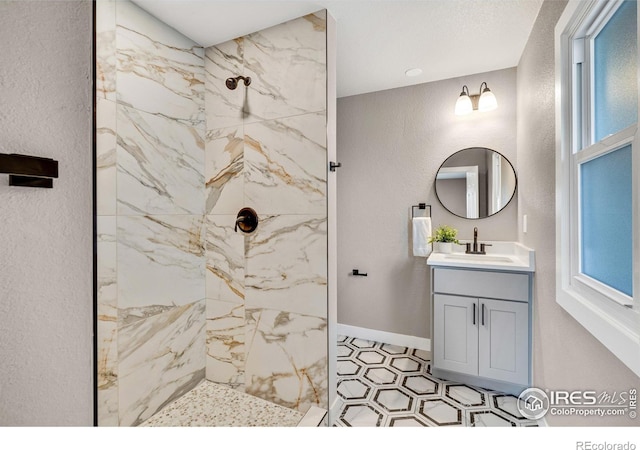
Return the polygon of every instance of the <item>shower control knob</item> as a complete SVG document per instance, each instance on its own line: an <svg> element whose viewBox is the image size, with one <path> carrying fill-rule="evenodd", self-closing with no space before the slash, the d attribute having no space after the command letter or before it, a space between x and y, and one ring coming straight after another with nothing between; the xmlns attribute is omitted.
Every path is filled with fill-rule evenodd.
<svg viewBox="0 0 640 450"><path fill-rule="evenodd" d="M234 231L237 232L239 228L243 233L251 233L257 228L258 224L258 217L255 211L251 208L244 208L239 211L236 219Z"/></svg>

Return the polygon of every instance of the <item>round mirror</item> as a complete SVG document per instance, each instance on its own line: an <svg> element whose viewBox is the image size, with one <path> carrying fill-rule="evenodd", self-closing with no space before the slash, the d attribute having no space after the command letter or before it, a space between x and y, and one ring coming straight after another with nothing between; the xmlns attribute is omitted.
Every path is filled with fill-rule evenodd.
<svg viewBox="0 0 640 450"><path fill-rule="evenodd" d="M471 219L485 218L497 213L507 206L515 194L517 181L515 171L510 162L502 154L487 148L475 147L461 150L455 153L445 160L437 172L435 186L436 194L441 204L450 212L461 217Z"/></svg>

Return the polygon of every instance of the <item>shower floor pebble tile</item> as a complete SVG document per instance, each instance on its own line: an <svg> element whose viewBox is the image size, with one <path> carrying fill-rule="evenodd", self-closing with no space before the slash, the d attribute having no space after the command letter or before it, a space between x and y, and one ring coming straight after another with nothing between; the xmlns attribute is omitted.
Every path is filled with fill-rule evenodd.
<svg viewBox="0 0 640 450"><path fill-rule="evenodd" d="M193 389L160 411L139 426L150 427L296 427L303 417L302 413L235 390L228 387L205 380Z"/></svg>

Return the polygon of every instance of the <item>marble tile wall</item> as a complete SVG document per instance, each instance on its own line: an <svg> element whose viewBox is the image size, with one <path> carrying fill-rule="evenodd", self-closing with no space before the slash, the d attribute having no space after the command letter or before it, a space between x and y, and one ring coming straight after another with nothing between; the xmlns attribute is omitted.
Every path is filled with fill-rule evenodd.
<svg viewBox="0 0 640 450"><path fill-rule="evenodd" d="M117 321L118 317L117 304L117 274L116 270L117 258L116 227L116 216L99 216L97 220L97 242L98 264L97 272L98 318L98 375L97 387L99 392L98 399L99 424L106 426L118 426L118 332Z"/></svg>
<svg viewBox="0 0 640 450"><path fill-rule="evenodd" d="M96 173L97 193L96 197L97 223L97 353L97 396L98 424L102 426L119 426L118 381L118 365L117 256L116 179L116 94L115 90L116 70L116 38L116 0L101 0L96 3Z"/></svg>
<svg viewBox="0 0 640 450"><path fill-rule="evenodd" d="M205 302L202 300L179 307L171 306L155 307L155 314L150 315L143 320L123 321L119 323L118 341L119 353L119 395L120 425L138 425L165 406L193 388L203 379L205 370L203 354L205 343L204 324Z"/></svg>
<svg viewBox="0 0 640 450"><path fill-rule="evenodd" d="M205 158L207 233L206 257L207 337L206 379L226 384L266 400L304 412L312 405L327 407L327 324L326 133L326 14L322 11L286 23L205 49L205 103L206 117ZM257 212L260 222L256 231L248 235L233 232L236 214L242 207L251 207ZM242 84L234 91L225 88L225 78L238 75L251 76L252 82L246 89Z"/></svg>
<svg viewBox="0 0 640 450"><path fill-rule="evenodd" d="M327 394L326 65L325 11L313 14L205 50L126 0L99 0L97 4L97 111L98 309L99 425L137 425L193 387L204 377L304 413L312 405L327 407ZM257 231L247 236L234 230L236 213L244 206L254 207L261 220ZM252 76L252 85L231 91L225 87L225 78L238 75Z"/></svg>
<svg viewBox="0 0 640 450"><path fill-rule="evenodd" d="M118 215L174 214L202 214L204 207L204 141L198 128L158 114L152 114L117 104L117 205Z"/></svg>
<svg viewBox="0 0 640 450"><path fill-rule="evenodd" d="M248 102L249 108L244 110L249 122L274 119L326 110L326 13L322 11L248 35L244 39L244 74L252 78L251 90L252 94Z"/></svg>
<svg viewBox="0 0 640 450"><path fill-rule="evenodd" d="M325 317L317 317L271 309L246 307L246 331L245 392L290 408L305 412L313 405L327 409L327 322Z"/></svg>
<svg viewBox="0 0 640 450"><path fill-rule="evenodd" d="M141 423L162 407L192 388L205 377L205 251L206 231L204 215L205 200L204 171L204 49L126 0L100 0L97 4L97 87L97 169L98 251L98 397L99 425L127 426Z"/></svg>
<svg viewBox="0 0 640 450"><path fill-rule="evenodd" d="M115 37L116 33L116 0L98 0L96 3L96 21L95 25L96 31L96 98L115 101L116 97L115 85L116 81L116 51L115 49L116 41Z"/></svg>
<svg viewBox="0 0 640 450"><path fill-rule="evenodd" d="M189 125L200 126L204 125L204 52L203 48L150 15L132 3L125 1L117 1L116 14L116 67L117 100L119 104L129 106L139 110L173 119Z"/></svg>
<svg viewBox="0 0 640 450"><path fill-rule="evenodd" d="M285 214L262 216L260 226L249 239L245 262L245 277L246 303L252 306L313 315L319 317L326 317L326 288L327 284L326 267L326 215Z"/></svg>
<svg viewBox="0 0 640 450"><path fill-rule="evenodd" d="M270 214L326 214L326 113L322 111L248 124L244 128L245 203L250 207L259 208Z"/></svg>

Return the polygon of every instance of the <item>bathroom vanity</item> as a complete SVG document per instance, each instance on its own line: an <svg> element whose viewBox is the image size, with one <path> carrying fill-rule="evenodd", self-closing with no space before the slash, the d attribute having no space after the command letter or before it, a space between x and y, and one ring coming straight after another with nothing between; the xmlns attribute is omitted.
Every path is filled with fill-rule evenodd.
<svg viewBox="0 0 640 450"><path fill-rule="evenodd" d="M531 355L532 291L535 266L534 251L518 243L512 242L491 242L491 253L484 254L450 253L432 253L426 261L431 269L432 335L432 374L440 378L496 390L517 395L531 384Z"/></svg>

